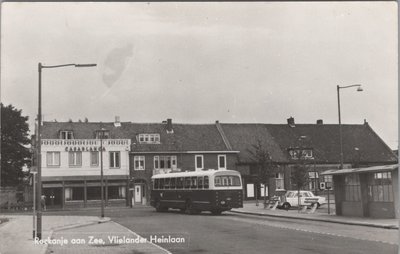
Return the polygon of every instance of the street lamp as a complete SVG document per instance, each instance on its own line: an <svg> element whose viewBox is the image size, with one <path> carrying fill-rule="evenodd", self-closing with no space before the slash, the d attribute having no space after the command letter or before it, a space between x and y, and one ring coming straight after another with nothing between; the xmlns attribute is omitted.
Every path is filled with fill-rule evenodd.
<svg viewBox="0 0 400 254"><path fill-rule="evenodd" d="M340 169L343 169L343 149L342 132L341 120L340 101L340 89L343 89L353 87L357 87L357 91L359 92L363 91L363 90L360 84L353 84L355 85L341 86L337 85L337 91L338 105L338 109L339 127L340 147Z"/></svg>
<svg viewBox="0 0 400 254"><path fill-rule="evenodd" d="M102 129L97 132L100 137L100 158L101 176L100 182L101 180L101 218L104 218L104 198L103 177L104 179L103 172L103 139L104 133L107 131L103 128L100 128Z"/></svg>
<svg viewBox="0 0 400 254"><path fill-rule="evenodd" d="M47 68L57 68L70 66L79 67L94 67L98 65L94 64L74 64L52 65L46 66L39 63L38 64L39 79L38 82L38 125L38 129L37 157L38 155L37 164L38 168L37 169L37 194L36 198L37 210L37 223L36 234L38 239L42 239L42 211L41 202L42 190L41 169L41 123L42 119L41 106L41 100L42 100L41 96L42 90L41 92L42 69Z"/></svg>

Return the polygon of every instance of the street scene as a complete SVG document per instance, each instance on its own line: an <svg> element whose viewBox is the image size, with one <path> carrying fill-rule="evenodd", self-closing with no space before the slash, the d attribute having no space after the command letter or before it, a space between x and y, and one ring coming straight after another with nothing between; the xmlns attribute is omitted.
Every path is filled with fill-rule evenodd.
<svg viewBox="0 0 400 254"><path fill-rule="evenodd" d="M7 253L219 253L398 253L399 249L398 97L397 5L393 2L150 2L2 3L2 52L0 219L0 254Z"/></svg>

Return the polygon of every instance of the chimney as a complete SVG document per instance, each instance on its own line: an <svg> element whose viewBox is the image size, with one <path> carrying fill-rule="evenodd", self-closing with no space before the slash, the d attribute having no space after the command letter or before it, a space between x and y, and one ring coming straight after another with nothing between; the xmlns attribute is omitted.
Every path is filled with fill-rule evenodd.
<svg viewBox="0 0 400 254"><path fill-rule="evenodd" d="M168 118L167 120L166 127L167 133L173 133L172 123L172 119Z"/></svg>
<svg viewBox="0 0 400 254"><path fill-rule="evenodd" d="M322 119L318 119L316 122L317 125L322 125L323 124L323 120Z"/></svg>
<svg viewBox="0 0 400 254"><path fill-rule="evenodd" d="M116 127L120 127L121 125L120 121L120 117L119 116L115 116L115 120L114 125Z"/></svg>
<svg viewBox="0 0 400 254"><path fill-rule="evenodd" d="M295 127L295 122L293 117L291 117L287 119L287 122L290 127Z"/></svg>

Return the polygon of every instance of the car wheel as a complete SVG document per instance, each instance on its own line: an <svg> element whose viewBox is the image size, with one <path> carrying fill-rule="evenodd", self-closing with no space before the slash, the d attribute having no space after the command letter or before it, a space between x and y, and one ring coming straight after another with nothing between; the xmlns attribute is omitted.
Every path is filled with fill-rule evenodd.
<svg viewBox="0 0 400 254"><path fill-rule="evenodd" d="M286 202L286 204L285 202L282 206L283 209L288 210L290 209L291 205L290 204Z"/></svg>
<svg viewBox="0 0 400 254"><path fill-rule="evenodd" d="M220 210L213 210L210 212L214 215L219 215L223 212Z"/></svg>

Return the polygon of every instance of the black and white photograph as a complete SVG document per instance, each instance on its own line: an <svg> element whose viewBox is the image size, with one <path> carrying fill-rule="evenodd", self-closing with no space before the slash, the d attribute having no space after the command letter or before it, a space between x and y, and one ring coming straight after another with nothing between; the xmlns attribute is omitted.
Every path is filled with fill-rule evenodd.
<svg viewBox="0 0 400 254"><path fill-rule="evenodd" d="M10 2L1 3L1 69L0 104L1 108L0 243L0 254L86 254L93 253L182 254L189 253L212 254L313 254L394 254L399 252L399 227L400 209L398 161L398 6L396 1L370 1L138 2Z"/></svg>

